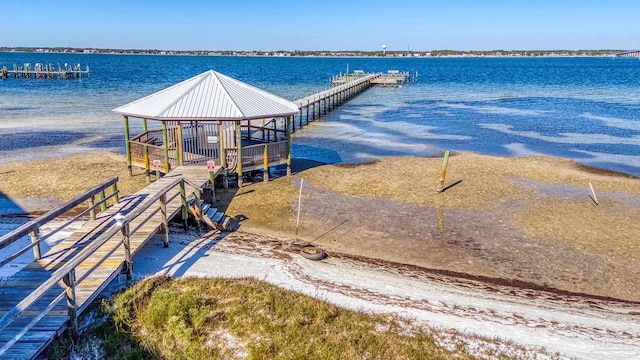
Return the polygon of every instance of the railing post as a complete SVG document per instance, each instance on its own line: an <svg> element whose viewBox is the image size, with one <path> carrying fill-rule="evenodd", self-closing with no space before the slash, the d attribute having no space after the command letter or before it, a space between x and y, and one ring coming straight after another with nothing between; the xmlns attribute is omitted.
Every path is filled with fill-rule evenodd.
<svg viewBox="0 0 640 360"><path fill-rule="evenodd" d="M162 224L161 227L164 232L164 235L163 244L165 248L169 246L169 233L167 216L166 205L166 193L165 193L160 196L159 202L160 200L160 211Z"/></svg>
<svg viewBox="0 0 640 360"><path fill-rule="evenodd" d="M101 212L102 212L106 211L107 207L105 199L105 192L103 188L98 194L98 198L100 202L100 206Z"/></svg>
<svg viewBox="0 0 640 360"><path fill-rule="evenodd" d="M121 229L123 237L123 243L125 259L125 264L126 268L125 271L126 275L126 279L128 280L132 279L132 273L133 267L131 255L130 234L130 226L128 222L123 225Z"/></svg>
<svg viewBox="0 0 640 360"><path fill-rule="evenodd" d="M188 229L187 223L188 215L187 205L188 206L186 198L185 182L183 178L179 183L179 187L182 205L182 218L184 225L184 229L186 233Z"/></svg>
<svg viewBox="0 0 640 360"><path fill-rule="evenodd" d="M40 236L40 232L38 227L37 229L36 229L30 233L30 236L32 244L36 244L33 248L34 259L36 260L40 260L41 258Z"/></svg>
<svg viewBox="0 0 640 360"><path fill-rule="evenodd" d="M202 219L201 208L201 194L200 189L196 188L194 188L194 195L195 199L194 210L194 215L196 222L196 229L198 234L199 234L201 229L200 225L201 217Z"/></svg>
<svg viewBox="0 0 640 360"><path fill-rule="evenodd" d="M143 149L145 168L145 172L146 182L150 184L151 179L150 172L150 164L149 153L148 144L145 143Z"/></svg>
<svg viewBox="0 0 640 360"><path fill-rule="evenodd" d="M163 144L164 162L167 174L170 170L169 154L168 133L167 126L165 121L162 121L162 130Z"/></svg>
<svg viewBox="0 0 640 360"><path fill-rule="evenodd" d="M269 164L268 145L266 144L264 145L263 162L264 171L263 174L263 178L264 182L268 182L269 178Z"/></svg>
<svg viewBox="0 0 640 360"><path fill-rule="evenodd" d="M89 200L89 205L90 209L89 214L90 212L90 219L92 220L96 220L95 203L95 195L93 195Z"/></svg>
<svg viewBox="0 0 640 360"><path fill-rule="evenodd" d="M119 203L119 195L117 185L117 183L114 183L112 186L112 191L114 195L113 197L114 205Z"/></svg>
<svg viewBox="0 0 640 360"><path fill-rule="evenodd" d="M68 312L69 320L69 327L72 337L77 337L78 333L77 309L76 292L75 290L76 286L76 282L75 269L72 269L63 279L63 281L66 286L66 296Z"/></svg>

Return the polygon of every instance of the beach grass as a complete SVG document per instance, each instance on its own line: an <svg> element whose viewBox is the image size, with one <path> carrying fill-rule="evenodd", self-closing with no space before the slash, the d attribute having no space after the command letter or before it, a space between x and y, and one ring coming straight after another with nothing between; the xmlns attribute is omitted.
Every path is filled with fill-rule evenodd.
<svg viewBox="0 0 640 360"><path fill-rule="evenodd" d="M111 346L112 341L108 341L103 356L107 358L223 359L475 359L461 344L444 347L438 344L428 332L432 330L418 328L394 315L372 315L343 309L321 300L278 288L265 282L250 278L230 279L209 279L193 278L173 279L163 276L143 280L102 304L109 330L106 334L104 326L96 327L100 337L122 341L120 348ZM500 359L508 359L504 354L493 354ZM90 337L95 335L95 331L84 335Z"/></svg>

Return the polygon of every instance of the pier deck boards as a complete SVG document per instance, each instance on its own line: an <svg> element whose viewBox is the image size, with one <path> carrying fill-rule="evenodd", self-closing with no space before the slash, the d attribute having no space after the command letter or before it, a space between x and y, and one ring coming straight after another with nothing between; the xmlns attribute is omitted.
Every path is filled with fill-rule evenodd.
<svg viewBox="0 0 640 360"><path fill-rule="evenodd" d="M49 250L41 259L30 264L20 271L0 283L0 317L6 313L43 283L55 271L114 224L113 216L117 213L129 213L161 190L178 177L182 177L201 187L207 183L209 176L206 167L178 167L164 177L132 195L122 198L120 202L101 214L93 221L88 221L78 230ZM98 261L122 240L122 235L118 233L97 250L75 269L76 280L88 276L76 286L76 302L80 314L120 272L124 259L124 251L121 245L106 260L98 265ZM51 311L6 352L0 355L0 359L30 359L36 356L59 334L66 329L68 317L67 305L64 299L57 303ZM59 287L52 289L7 327L0 332L0 347L7 343L50 302L67 288L61 282ZM161 227L161 216L157 206L152 206L130 223L132 229L136 227L148 216L152 216L130 239L132 255L156 234ZM167 218L171 218L180 212L182 204L178 186L167 192Z"/></svg>

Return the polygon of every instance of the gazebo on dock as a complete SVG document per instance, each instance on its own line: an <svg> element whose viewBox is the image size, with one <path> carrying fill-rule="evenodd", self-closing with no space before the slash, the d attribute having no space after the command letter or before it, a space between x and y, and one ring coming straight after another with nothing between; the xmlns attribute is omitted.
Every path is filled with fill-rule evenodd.
<svg viewBox="0 0 640 360"><path fill-rule="evenodd" d="M290 101L217 72L210 70L201 74L113 110L124 117L125 143L128 169L131 175L133 166L144 168L148 176L154 168L166 173L178 166L206 166L212 162L225 169L225 174L237 173L238 184L242 185L243 172L254 170L264 170L267 177L269 167L285 164L290 174L291 124L293 117L299 110L298 106ZM142 119L142 132L139 136L130 137L130 118Z"/></svg>

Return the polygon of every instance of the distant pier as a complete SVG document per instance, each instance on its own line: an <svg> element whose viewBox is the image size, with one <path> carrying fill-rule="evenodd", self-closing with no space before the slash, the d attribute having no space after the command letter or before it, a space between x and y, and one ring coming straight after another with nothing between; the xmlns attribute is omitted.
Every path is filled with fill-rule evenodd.
<svg viewBox="0 0 640 360"><path fill-rule="evenodd" d="M411 76L410 72L401 72L398 70L388 70L387 73L377 73L375 78L371 82L372 85L380 85L383 87L400 87L406 83L417 80L418 73L416 72L414 76ZM356 70L351 73L340 74L332 78L332 85L339 85L351 82L373 74L368 74L361 70Z"/></svg>
<svg viewBox="0 0 640 360"><path fill-rule="evenodd" d="M9 77L16 78L53 79L80 79L83 77L90 77L89 65L86 65L83 71L80 64L69 64L59 65L55 66L51 64L45 64L37 63L33 65L25 62L23 66L13 65L13 69L10 70L5 66L0 69L0 78L4 79L8 79Z"/></svg>
<svg viewBox="0 0 640 360"><path fill-rule="evenodd" d="M638 57L640 60L640 50L631 50L629 51L624 52L620 53L618 53L614 56L619 57Z"/></svg>

